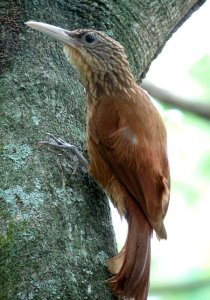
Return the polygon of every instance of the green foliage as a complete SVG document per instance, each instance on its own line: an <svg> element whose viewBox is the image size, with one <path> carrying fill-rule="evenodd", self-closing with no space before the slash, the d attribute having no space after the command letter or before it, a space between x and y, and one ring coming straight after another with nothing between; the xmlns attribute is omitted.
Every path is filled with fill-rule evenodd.
<svg viewBox="0 0 210 300"><path fill-rule="evenodd" d="M200 288L198 287L195 288L197 289L192 288L185 291L184 291L181 289L180 291L178 285L177 287L177 291L173 291L166 293L163 294L165 295L159 296L156 298L159 300L199 300L209 300L210 298L210 288L201 286Z"/></svg>
<svg viewBox="0 0 210 300"><path fill-rule="evenodd" d="M210 96L210 55L208 54L204 54L200 59L191 66L190 70L190 74L195 81L200 85L203 90L203 100L209 100Z"/></svg>
<svg viewBox="0 0 210 300"><path fill-rule="evenodd" d="M202 158L201 157L200 164L198 170L198 171L200 175L201 176L206 178L210 178L210 157L209 153L205 153Z"/></svg>
<svg viewBox="0 0 210 300"><path fill-rule="evenodd" d="M152 260L153 260L151 276L151 299L158 300L206 300L210 299L210 288L209 284L210 272L210 262L209 258L210 244L210 240L208 237L208 229L210 225L209 216L209 198L210 190L209 186L210 174L210 144L209 139L210 131L209 122L203 120L190 114L173 109L165 109L164 114L168 135L168 143L169 157L171 169L171 199L167 216L165 222L168 234L168 239L166 242L154 243L152 249L153 255ZM203 281L203 277L208 278Z"/></svg>

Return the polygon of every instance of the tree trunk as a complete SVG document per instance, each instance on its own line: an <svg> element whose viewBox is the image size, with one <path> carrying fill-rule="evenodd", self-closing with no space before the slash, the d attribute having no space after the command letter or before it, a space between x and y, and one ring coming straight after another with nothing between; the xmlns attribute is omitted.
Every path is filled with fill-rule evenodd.
<svg viewBox="0 0 210 300"><path fill-rule="evenodd" d="M1 24L0 39L0 136L0 167L1 171L0 190L0 300L45 299L70 299L74 300L89 299L114 299L104 281L109 275L106 268L106 260L116 253L116 248L108 202L104 194L80 166L74 173L75 163L73 158L46 148L38 148L36 143L44 138L46 132L51 132L78 146L85 153L85 113L86 107L84 90L75 71L67 62L62 53L61 46L47 37L25 27L24 22L31 19L61 26L71 30L84 27L102 30L111 35L125 46L134 73L139 80L144 76L151 62L159 53L167 40L186 18L205 1L187 0L161 1L153 0L113 1L109 0L87 1L56 0L58 1L24 1L18 0L6 1L0 0L0 20Z"/></svg>

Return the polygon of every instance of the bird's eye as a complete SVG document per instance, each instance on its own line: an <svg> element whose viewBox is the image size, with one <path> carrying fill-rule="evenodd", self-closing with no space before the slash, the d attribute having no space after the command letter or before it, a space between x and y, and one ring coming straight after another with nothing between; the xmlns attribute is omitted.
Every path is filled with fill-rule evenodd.
<svg viewBox="0 0 210 300"><path fill-rule="evenodd" d="M90 44L91 43L95 42L96 38L94 34L89 34L91 33L87 34L86 33L85 40L86 42Z"/></svg>

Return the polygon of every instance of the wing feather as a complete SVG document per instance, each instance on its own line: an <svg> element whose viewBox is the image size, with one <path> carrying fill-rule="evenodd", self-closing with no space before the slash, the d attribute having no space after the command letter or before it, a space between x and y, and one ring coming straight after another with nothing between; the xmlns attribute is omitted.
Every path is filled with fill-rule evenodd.
<svg viewBox="0 0 210 300"><path fill-rule="evenodd" d="M166 238L166 232L163 223L163 219L167 210L169 198L169 173L167 157L165 135L161 133L166 131L159 115L151 103L146 103L146 114L142 115L142 107L138 107L139 103L134 103L137 108L130 113L130 105L133 105L128 101L122 101L110 99L111 103L103 101L98 104L94 115L94 119L90 119L89 123L90 133L96 142L96 146L98 151L118 179L126 188L129 193L135 200L160 238Z"/></svg>

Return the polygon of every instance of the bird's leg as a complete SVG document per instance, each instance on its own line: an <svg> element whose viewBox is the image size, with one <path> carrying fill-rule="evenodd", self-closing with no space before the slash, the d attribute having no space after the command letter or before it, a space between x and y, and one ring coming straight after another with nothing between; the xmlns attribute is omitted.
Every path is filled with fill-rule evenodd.
<svg viewBox="0 0 210 300"><path fill-rule="evenodd" d="M73 155L75 155L82 165L86 167L86 169L88 165L88 161L83 155L77 148L76 146L71 144L67 143L61 139L60 138L56 138L53 134L47 133L45 134L55 142L53 143L46 141L42 141L38 142L38 145L41 146L45 145L48 146L58 149L66 150L70 150Z"/></svg>

